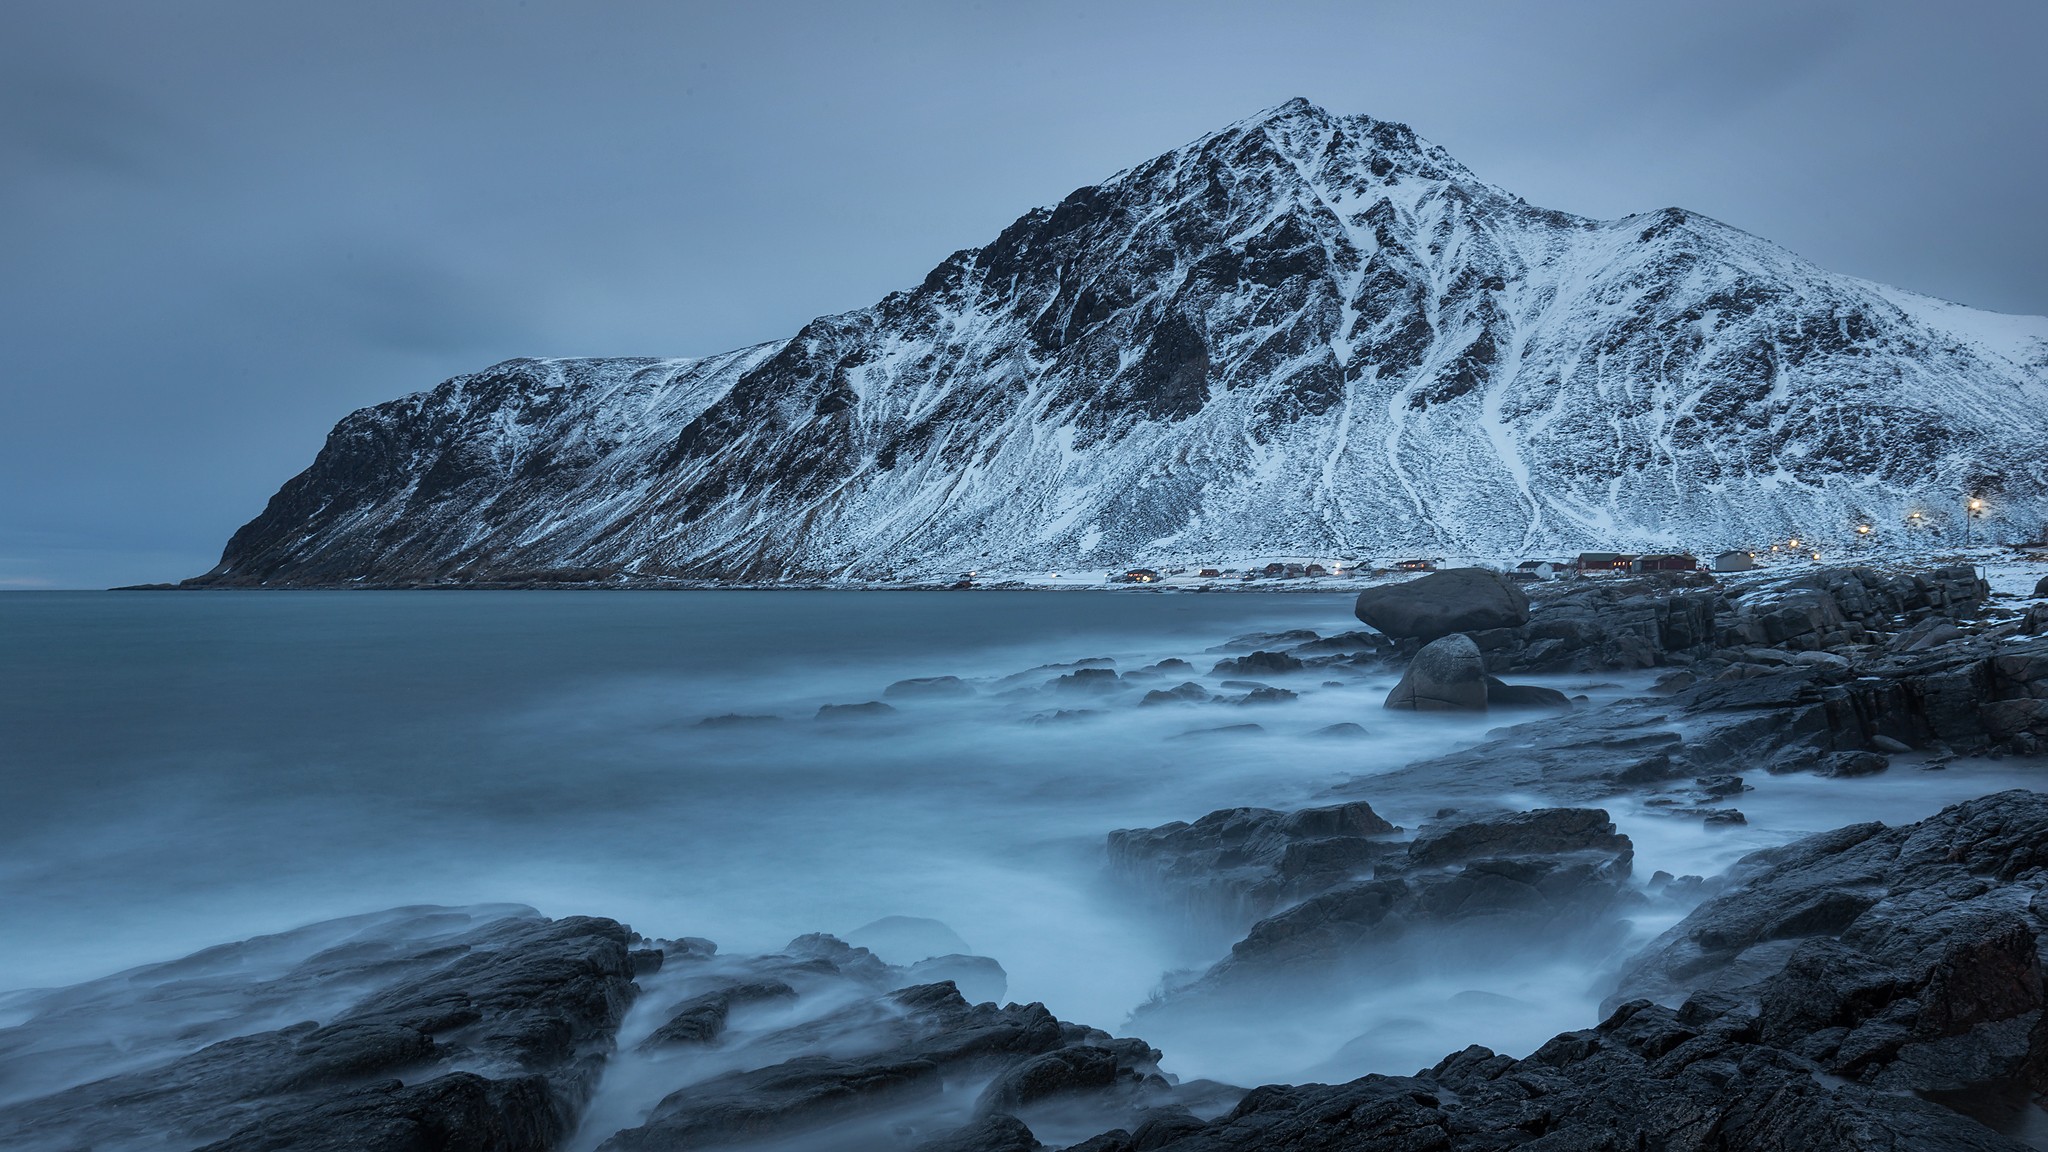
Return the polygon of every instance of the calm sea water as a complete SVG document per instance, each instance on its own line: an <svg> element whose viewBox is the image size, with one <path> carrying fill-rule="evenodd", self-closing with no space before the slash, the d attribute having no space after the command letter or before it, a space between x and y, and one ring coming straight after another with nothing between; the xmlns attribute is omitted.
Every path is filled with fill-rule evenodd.
<svg viewBox="0 0 2048 1152"><path fill-rule="evenodd" d="M1221 947L1145 915L1103 881L1102 835L1240 804L1302 805L1331 783L1480 738L1487 723L1389 715L1378 707L1391 678L1313 674L1277 680L1302 694L1289 705L1140 708L1042 689L1052 672L1005 680L1036 665L1109 656L1124 670L1178 656L1209 672L1213 645L1250 630L1353 628L1348 597L1310 593L420 593L0 594L0 989L60 984L323 918L413 903L525 902L550 914L611 914L652 935L706 935L730 950L771 949L806 931L847 932L886 915L935 917L1009 970L1011 999L1042 1000L1063 1017L1115 1028L1170 969L1208 963ZM1402 1071L1473 1040L1512 1050L1586 1021L1599 989L1526 970L1488 989L1529 1007L1411 1029L1382 1049L1347 1047L1360 1027L1314 1017L1263 1046L1179 1037L1168 1064L1254 1083L1320 1067L1342 1048L1357 1069ZM1885 782L1788 781L1751 798L1751 828L1722 837L1618 807L1647 869L1708 870L1759 844L1861 818L1911 819L2002 783L1954 773ZM901 702L897 714L842 725L812 719L820 705L875 700L892 680L937 674L977 680L973 698ZM728 712L780 717L779 723L707 730L696 722ZM1311 733L1345 720L1367 723L1373 737L1345 743ZM1410 826L1429 812L1423 797L1389 801L1387 816ZM1253 721L1260 733L1205 732Z"/></svg>

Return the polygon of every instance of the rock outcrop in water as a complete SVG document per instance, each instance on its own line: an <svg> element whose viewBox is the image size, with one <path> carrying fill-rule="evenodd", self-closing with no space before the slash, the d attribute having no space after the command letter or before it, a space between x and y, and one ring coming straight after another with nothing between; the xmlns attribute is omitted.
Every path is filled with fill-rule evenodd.
<svg viewBox="0 0 2048 1152"><path fill-rule="evenodd" d="M465 910L402 909L218 949L38 997L30 1020L0 1032L0 1145L13 1149L200 1147L219 1152L338 1148L537 1152L559 1146L592 1094L636 989L630 933L614 921L582 917L550 921L526 911L490 916ZM332 1008L319 1020L300 1017L312 1004Z"/></svg>
<svg viewBox="0 0 2048 1152"><path fill-rule="evenodd" d="M978 1152L1065 1147L1101 1152L1282 1152L1317 1149L1658 1149L1681 1152L2015 1152L2023 1146L1973 1118L2009 1125L2011 1102L2048 1083L2040 936L2048 926L2048 794L2010 791L1955 806L1915 826L1854 826L1746 857L1728 887L1663 936L1624 978L1619 1002L1598 1026L1557 1036L1522 1059L1471 1046L1409 1076L1370 1075L1344 1084L1238 1088L1171 1081L1150 1045L1057 1020L1038 1005L969 1004L948 982L887 989L895 971L866 951L817 935L767 957L721 957L703 940L662 941L643 948L610 920L545 920L522 911L408 909L218 948L178 962L35 997L27 1021L0 1031L0 1132L10 1148L417 1149L555 1149L582 1118L621 1103L639 1119L582 1137L612 1150L714 1148L782 1141L833 1149ZM1431 869L1628 850L1598 812L1551 810L1444 823L1394 853L1412 881ZM697 1010L711 988L727 990L730 1029L640 1058L615 1090L607 1078L626 1007L637 999L671 1022ZM1251 812L1211 822L1296 844L1378 827L1340 809L1293 822ZM273 1027L269 1022L323 1000L337 1008L324 1022ZM1525 906L1479 897L1502 873L1479 866L1464 905Z"/></svg>
<svg viewBox="0 0 2048 1152"><path fill-rule="evenodd" d="M1855 825L1747 856L1724 878L1636 878L1632 844L1593 801L1629 792L1684 818L1733 824L1745 772L1885 770L1892 757L1939 765L1955 753L2024 754L2042 747L2048 640L1962 568L1912 575L1851 568L1727 587L1705 581L1618 581L1542 590L1504 642L1472 648L1504 670L1519 661L1668 669L1656 692L1500 730L1474 748L1356 781L1353 793L1455 803L1407 835L1362 799L1291 811L1244 807L1109 837L1111 867L1130 887L1236 945L1208 970L1177 980L1133 1019L1156 1040L1185 1013L1220 1008L1266 1023L1271 1010L1431 971L1462 954L1595 963L1618 959L1624 919L1709 897L1627 964L1597 1026L1557 1036L1522 1058L1469 1047L1410 1075L1252 1089L1174 1081L1153 1044L1057 1019L1041 1005L977 1002L969 987L1002 989L1003 970L936 922L886 919L860 931L905 964L826 935L801 936L775 954L727 957L703 939L646 941L609 919L545 919L524 908L402 909L248 941L68 989L8 996L0 1036L0 1144L33 1152L482 1149L807 1147L968 1152L1069 1148L1105 1152L1266 1152L1273 1149L1664 1149L1673 1152L2007 1152L2048 1078L2040 936L2048 927L2048 794L2017 790L1971 800L1910 826ZM927 678L888 694L909 709L952 706L984 692L1136 709L1154 685L1201 674L1178 659L1120 673L1106 657L1040 668L986 684ZM1238 637L1211 678L1254 672L1306 682L1410 659L1420 640L1297 632ZM1497 797L1522 790L1575 805L1503 812Z"/></svg>
<svg viewBox="0 0 2048 1152"><path fill-rule="evenodd" d="M1987 495L2001 515L1980 533L2048 519L2047 319L1997 316L1823 271L1766 241L1677 207L1601 222L1527 204L1397 123L1331 114L1296 99L1024 214L987 245L948 256L918 285L864 308L814 320L788 340L701 359L512 360L343 418L313 461L231 538L206 587L909 579L952 583L963 571L1049 572L1270 558L1442 553L1494 557L1595 548L1743 547L1795 535L1847 546L1858 523L1936 522L1960 492Z"/></svg>

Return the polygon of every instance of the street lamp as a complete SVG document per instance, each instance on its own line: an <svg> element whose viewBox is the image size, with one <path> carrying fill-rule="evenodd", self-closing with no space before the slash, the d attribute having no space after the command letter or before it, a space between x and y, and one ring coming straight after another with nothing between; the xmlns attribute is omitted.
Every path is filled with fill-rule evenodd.
<svg viewBox="0 0 2048 1152"><path fill-rule="evenodd" d="M1965 540L1966 548L1971 542L1971 521L1982 518L1984 509L1984 503L1981 499L1973 497L1966 500Z"/></svg>

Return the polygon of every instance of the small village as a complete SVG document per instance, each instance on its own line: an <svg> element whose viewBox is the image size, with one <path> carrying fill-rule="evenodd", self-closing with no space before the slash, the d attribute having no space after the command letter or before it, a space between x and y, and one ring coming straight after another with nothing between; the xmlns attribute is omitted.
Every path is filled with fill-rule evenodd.
<svg viewBox="0 0 2048 1152"><path fill-rule="evenodd" d="M1332 581L1363 581L1395 579L1452 567L1491 567L1515 582L1530 582L1656 575L1759 573L1769 569L1842 564L1884 566L1915 558L1926 559L1931 551L1883 549L1867 531L1860 529L1855 543L1843 548L1824 549L1808 538L1794 537L1752 548L1718 550L1711 553L1586 551L1569 557L1543 557L1510 562L1471 557L1413 557L1380 561L1358 558L1311 560L1260 560L1238 566L1138 566L1104 572L1099 581L1109 586L1151 586L1161 590L1325 586ZM1983 562L2009 556L2033 562L2048 559L2048 533L2043 540L2026 544L1969 544L1939 551L1941 555ZM980 580L965 573L957 587L982 587Z"/></svg>

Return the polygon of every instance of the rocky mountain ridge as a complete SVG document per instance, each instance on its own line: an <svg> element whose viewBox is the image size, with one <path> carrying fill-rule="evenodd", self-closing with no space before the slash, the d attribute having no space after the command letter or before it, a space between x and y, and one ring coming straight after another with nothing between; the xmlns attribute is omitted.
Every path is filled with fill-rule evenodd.
<svg viewBox="0 0 2048 1152"><path fill-rule="evenodd" d="M1365 557L1417 552L1504 557L1587 548L1734 547L1783 538L1847 539L1859 523L1959 536L1964 496L1987 500L1986 536L2032 534L2048 511L2048 319L1993 315L1827 272L1764 240L1679 208L1601 222L1533 206L1486 182L1404 126L1290 101L1025 214L988 245L948 256L915 288L807 325L790 340L699 359L513 360L350 415L196 584L210 586L934 579L970 570L1029 572L1291 556Z"/></svg>

